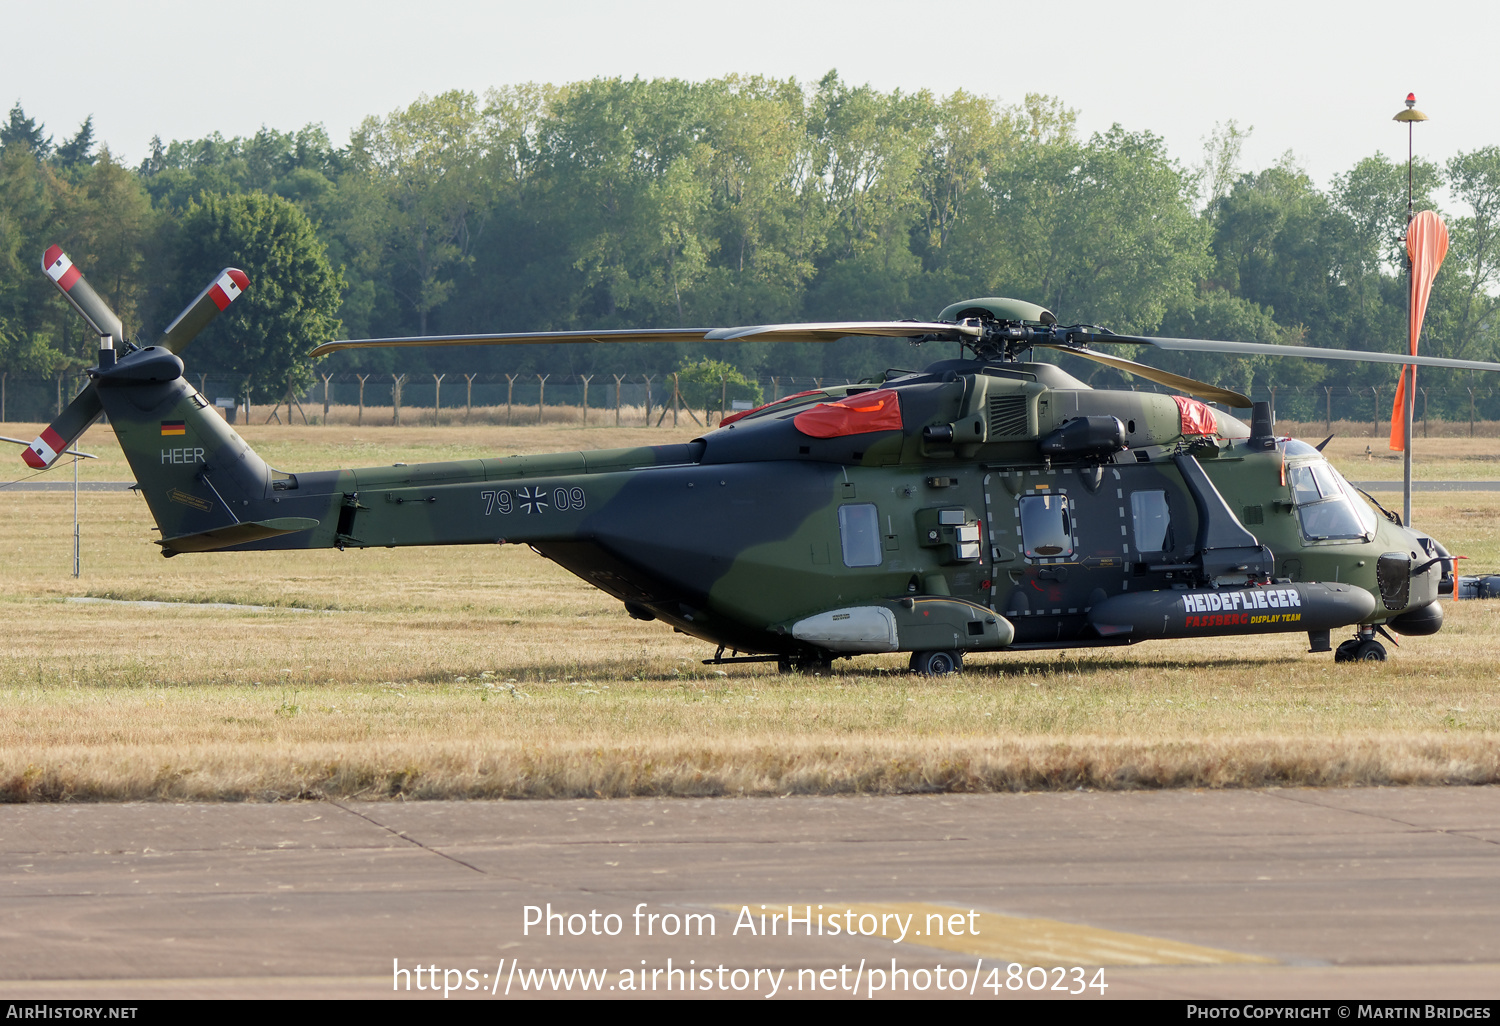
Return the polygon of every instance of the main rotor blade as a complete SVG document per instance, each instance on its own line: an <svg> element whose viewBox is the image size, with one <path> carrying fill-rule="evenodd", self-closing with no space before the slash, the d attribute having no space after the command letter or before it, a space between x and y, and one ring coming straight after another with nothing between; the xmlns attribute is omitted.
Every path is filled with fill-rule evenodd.
<svg viewBox="0 0 1500 1026"><path fill-rule="evenodd" d="M248 277L243 271L236 268L225 268L169 325L155 344L175 354L180 353L219 313L228 308L250 285Z"/></svg>
<svg viewBox="0 0 1500 1026"><path fill-rule="evenodd" d="M934 323L894 321L890 322L838 322L766 325L712 328L614 329L591 331L567 331L446 335L332 341L319 344L309 353L314 359L343 349L380 347L413 347L443 345L491 345L629 342L636 343L687 341L735 341L753 339L807 342L828 342L851 336L913 337L939 333L955 338L961 335L978 335L979 328L940 322Z"/></svg>
<svg viewBox="0 0 1500 1026"><path fill-rule="evenodd" d="M1098 362L1136 376L1162 384L1198 398L1236 408L1250 408L1253 402L1247 397L1237 392L1126 359L1075 346L1041 343L1038 347L1071 354Z"/></svg>
<svg viewBox="0 0 1500 1026"><path fill-rule="evenodd" d="M1500 371L1500 363L1364 351L1270 344L1088 333L1074 332L1073 337L1092 344L1107 343L1146 344L1162 350L1217 353L1232 355L1262 355L1311 359L1410 365L1489 371Z"/></svg>
<svg viewBox="0 0 1500 1026"><path fill-rule="evenodd" d="M58 245L54 244L45 251L41 265L42 269L63 294L66 299L89 324L97 336L113 336L115 344L123 343L124 335L121 320L91 287L80 271Z"/></svg>
<svg viewBox="0 0 1500 1026"><path fill-rule="evenodd" d="M846 321L778 324L736 327L717 329L706 336L712 339L733 340L756 339L762 340L824 342L852 336L893 337L912 337L938 335L955 340L962 336L977 337L983 330L976 324L944 322L888 321Z"/></svg>
<svg viewBox="0 0 1500 1026"><path fill-rule="evenodd" d="M595 331L569 331L442 335L329 341L316 346L308 355L317 358L343 349L381 347L417 347L443 345L475 345L556 344L602 342L662 342L702 340L710 336L711 328L677 328L673 329L614 329Z"/></svg>

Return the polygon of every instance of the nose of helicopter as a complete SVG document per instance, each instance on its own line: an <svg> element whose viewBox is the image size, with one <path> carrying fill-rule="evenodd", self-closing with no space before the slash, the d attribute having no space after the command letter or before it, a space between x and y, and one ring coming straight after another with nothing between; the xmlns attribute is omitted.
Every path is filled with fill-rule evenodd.
<svg viewBox="0 0 1500 1026"><path fill-rule="evenodd" d="M1393 528L1402 543L1402 551L1389 551L1378 557L1376 574L1380 597L1385 608L1393 614L1386 625L1402 635L1425 636L1437 633L1442 627L1444 616L1442 606L1437 600L1441 593L1451 594L1456 578L1455 564L1449 552L1440 542L1423 532L1405 526Z"/></svg>

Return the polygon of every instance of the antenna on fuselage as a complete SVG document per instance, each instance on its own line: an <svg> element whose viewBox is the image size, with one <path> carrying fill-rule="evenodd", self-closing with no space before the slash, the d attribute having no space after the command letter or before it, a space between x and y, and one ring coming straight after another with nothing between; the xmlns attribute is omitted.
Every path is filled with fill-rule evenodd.
<svg viewBox="0 0 1500 1026"><path fill-rule="evenodd" d="M1270 401L1255 401L1252 406L1251 433L1249 443L1252 448L1271 449L1275 446L1274 414Z"/></svg>

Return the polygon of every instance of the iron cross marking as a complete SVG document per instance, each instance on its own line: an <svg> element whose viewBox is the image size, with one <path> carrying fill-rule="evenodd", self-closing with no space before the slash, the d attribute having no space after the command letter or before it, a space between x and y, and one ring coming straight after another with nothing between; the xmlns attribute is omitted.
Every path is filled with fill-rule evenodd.
<svg viewBox="0 0 1500 1026"><path fill-rule="evenodd" d="M538 487L533 489L529 488L523 488L518 491L517 496L521 508L528 514L535 512L540 513L548 508L545 489Z"/></svg>

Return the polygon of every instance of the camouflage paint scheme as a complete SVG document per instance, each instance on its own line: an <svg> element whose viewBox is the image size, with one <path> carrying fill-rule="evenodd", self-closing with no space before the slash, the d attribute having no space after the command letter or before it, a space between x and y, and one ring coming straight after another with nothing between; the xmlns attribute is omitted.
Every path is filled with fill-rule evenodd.
<svg viewBox="0 0 1500 1026"><path fill-rule="evenodd" d="M268 467L182 376L182 361L165 347L151 347L90 373L161 532L163 553L457 544L525 544L626 604L628 612L733 650L817 663L857 651L951 651L1126 644L1149 637L1297 631L1407 620L1408 633L1433 633L1441 565L1422 566L1436 543L1359 507L1366 530L1358 539L1318 540L1304 537L1287 473L1325 460L1302 443L1253 444L1246 424L1217 412L1217 435L1184 437L1182 413L1172 396L1092 389L1050 364L944 361L917 373L891 373L883 384L840 387L775 403L684 444L288 474ZM794 419L814 407L881 387L898 395L901 427L813 438ZM1022 503L1040 495L1066 498L1068 542L1053 555L1027 554ZM1086 417L1118 417L1127 447L1044 457L1038 443ZM1160 492L1169 529L1156 551L1140 552L1133 495ZM826 621L864 624L855 634L894 624L890 641L826 642ZM1224 565L1209 560L1214 537L1228 538ZM1262 605L1275 578L1281 604Z"/></svg>

